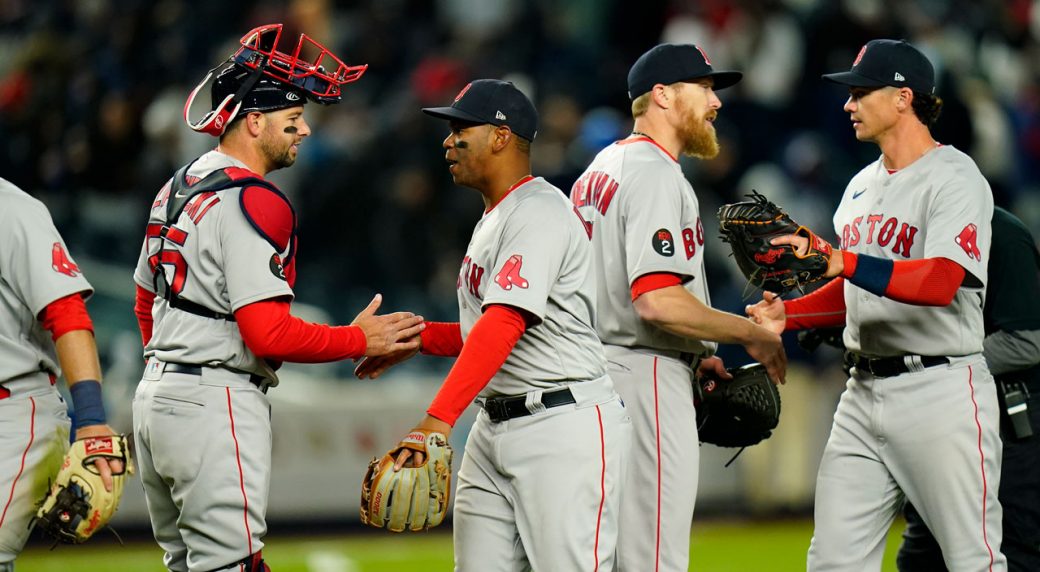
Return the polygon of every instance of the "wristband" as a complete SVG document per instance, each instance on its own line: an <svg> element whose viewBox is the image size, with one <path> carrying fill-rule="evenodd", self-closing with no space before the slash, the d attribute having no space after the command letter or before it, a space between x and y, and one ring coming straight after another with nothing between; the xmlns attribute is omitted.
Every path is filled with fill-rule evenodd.
<svg viewBox="0 0 1040 572"><path fill-rule="evenodd" d="M894 268L894 261L877 257L857 254L854 271L848 278L849 282L880 297L884 296L890 282Z"/></svg>
<svg viewBox="0 0 1040 572"><path fill-rule="evenodd" d="M69 389L73 402L74 418L73 429L77 430L85 426L94 425L101 425L106 423L106 417L102 397L100 381L86 379L70 385Z"/></svg>

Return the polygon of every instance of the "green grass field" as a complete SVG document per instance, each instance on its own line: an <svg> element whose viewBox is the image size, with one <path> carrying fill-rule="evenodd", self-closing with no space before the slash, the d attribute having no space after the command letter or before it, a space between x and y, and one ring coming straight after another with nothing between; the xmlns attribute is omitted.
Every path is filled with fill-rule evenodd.
<svg viewBox="0 0 1040 572"><path fill-rule="evenodd" d="M436 572L452 570L451 536L445 532L408 535L372 534L351 534L341 537L301 538L270 536L263 553L274 572ZM691 570L702 572L797 572L805 569L805 556L812 530L811 522L801 520L764 522L738 522L718 521L695 523L691 552ZM17 561L17 572L163 572L162 553L153 543L138 542L125 545L95 542L75 547L60 546L53 551L37 546L29 547ZM894 555L903 523L898 523L891 531L882 570L895 572Z"/></svg>

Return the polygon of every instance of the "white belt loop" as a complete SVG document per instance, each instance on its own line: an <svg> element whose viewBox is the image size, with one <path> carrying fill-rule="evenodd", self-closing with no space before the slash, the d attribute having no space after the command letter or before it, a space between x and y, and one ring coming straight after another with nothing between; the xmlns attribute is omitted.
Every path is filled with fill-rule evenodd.
<svg viewBox="0 0 1040 572"><path fill-rule="evenodd" d="M546 407L542 402L543 389L537 389L526 394L525 405L526 409L532 414L538 414L546 411Z"/></svg>
<svg viewBox="0 0 1040 572"><path fill-rule="evenodd" d="M921 359L921 356L917 355L907 355L902 358L909 372L920 372L925 370L924 366Z"/></svg>

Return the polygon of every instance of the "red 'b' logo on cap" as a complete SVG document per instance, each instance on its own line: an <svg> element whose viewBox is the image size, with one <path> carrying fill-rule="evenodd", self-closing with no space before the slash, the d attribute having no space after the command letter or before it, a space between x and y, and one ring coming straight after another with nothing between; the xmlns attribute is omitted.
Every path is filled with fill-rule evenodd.
<svg viewBox="0 0 1040 572"><path fill-rule="evenodd" d="M712 65L709 58L704 50L699 46L695 45L696 49L700 52L703 58L705 63L709 66L711 66Z"/></svg>
<svg viewBox="0 0 1040 572"><path fill-rule="evenodd" d="M472 84L473 83L468 83L457 95L454 99L453 103L457 103L467 92L470 88Z"/></svg>
<svg viewBox="0 0 1040 572"><path fill-rule="evenodd" d="M861 61L867 49L867 45L863 45L858 53L857 57L855 59L852 67L854 67L858 65Z"/></svg>

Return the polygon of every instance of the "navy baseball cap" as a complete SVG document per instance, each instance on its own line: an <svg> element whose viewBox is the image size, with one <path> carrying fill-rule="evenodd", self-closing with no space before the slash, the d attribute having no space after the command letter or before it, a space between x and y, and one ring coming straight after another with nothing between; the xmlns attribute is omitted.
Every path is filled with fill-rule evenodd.
<svg viewBox="0 0 1040 572"><path fill-rule="evenodd" d="M907 87L917 92L926 93L934 93L935 83L934 68L926 56L916 48L904 40L876 39L869 42L862 47L849 71L827 74L821 77L830 81L852 87Z"/></svg>
<svg viewBox="0 0 1040 572"><path fill-rule="evenodd" d="M632 100L651 90L658 83L667 85L709 77L714 79L713 89L717 90L732 86L741 80L743 73L735 71L714 71L710 61L704 50L693 44L661 44L652 48L639 57L628 72L628 95Z"/></svg>
<svg viewBox="0 0 1040 572"><path fill-rule="evenodd" d="M454 119L477 124L489 124L499 126L508 126L513 132L527 140L533 141L537 132L538 115L534 105L525 95L510 82L492 79L473 80L461 90L450 107L422 108L423 112L431 116L449 120Z"/></svg>

